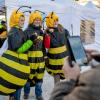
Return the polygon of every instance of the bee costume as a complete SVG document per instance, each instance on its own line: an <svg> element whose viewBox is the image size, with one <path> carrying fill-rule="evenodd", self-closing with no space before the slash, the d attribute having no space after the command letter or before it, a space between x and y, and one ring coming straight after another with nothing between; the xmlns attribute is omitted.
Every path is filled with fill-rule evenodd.
<svg viewBox="0 0 100 100"><path fill-rule="evenodd" d="M59 19L57 15L53 12L49 14L48 15L46 18L46 24L48 28L47 28L46 32L50 37L50 48L48 49L48 53L47 55L49 60L48 64L49 63L47 67L46 65L46 69L49 74L53 76L58 75L59 75L61 80L62 78L63 80L64 76L62 69L62 65L63 67L65 57L68 56L68 50L66 44L66 40L65 36L66 38L65 32L67 31L64 31L60 32L58 28L59 27L54 28L54 21L58 21Z"/></svg>
<svg viewBox="0 0 100 100"><path fill-rule="evenodd" d="M37 40L37 43L32 42L34 43L33 44L29 50L28 55L28 60L30 65L31 71L29 78L33 81L34 85L36 82L41 82L43 79L45 68L44 69L45 64L44 59L44 55L43 51L45 51L43 45L43 31L42 31L40 26L36 27L37 26L33 25L34 20L37 18L41 20L42 20L42 17L40 12L36 11L34 12L32 12L29 19L29 25L27 29L25 31L26 36L27 34L27 38L30 38L31 35L37 33L37 35L38 35L36 39L39 39L39 43Z"/></svg>
<svg viewBox="0 0 100 100"><path fill-rule="evenodd" d="M11 16L10 19L10 26L11 28L9 32L8 39L8 49L2 56L1 58L0 56L0 95L8 95L15 92L16 90L17 89L22 88L26 83L29 76L30 70L30 68L27 60L28 60L27 54L25 52L32 46L33 42L30 40L25 41L27 40L25 40L24 35L22 29L19 28L18 25L20 17L22 16L24 17L23 13L14 11Z"/></svg>

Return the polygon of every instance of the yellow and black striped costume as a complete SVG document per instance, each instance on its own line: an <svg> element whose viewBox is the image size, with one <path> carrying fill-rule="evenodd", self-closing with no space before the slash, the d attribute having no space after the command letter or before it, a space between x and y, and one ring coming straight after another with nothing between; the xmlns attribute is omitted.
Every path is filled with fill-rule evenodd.
<svg viewBox="0 0 100 100"><path fill-rule="evenodd" d="M43 50L44 52L43 41L43 33L41 29L41 27L36 27L32 24L31 23L25 31L25 35L26 33L27 38L30 38L33 33L34 35L35 31L38 35L38 39L40 39L40 42L38 44L34 44L34 43L33 41L33 46L29 49L28 56L28 60L30 65L31 71L30 77L29 77L34 83L35 81L35 83L43 80L44 72L45 70L44 65L45 67L44 57Z"/></svg>
<svg viewBox="0 0 100 100"><path fill-rule="evenodd" d="M54 32L50 32L48 29L47 32L50 36L51 38L50 48L48 50L48 55L47 53L49 60L49 64L46 69L47 69L47 72L52 75L55 76L53 75L59 74L60 76L60 78L64 78L63 72L62 69L62 65L63 67L65 57L68 56L68 50L66 46L66 42L65 33L60 33L58 30L58 28L54 28Z"/></svg>
<svg viewBox="0 0 100 100"><path fill-rule="evenodd" d="M8 49L2 56L1 58L0 56L0 95L8 95L16 91L16 89L22 88L26 83L28 79L30 71L30 67L29 67L27 54L23 53L25 54L19 54L16 52L19 47L21 47L21 46L24 42L24 36L23 31L15 27L11 28L11 29L9 33L8 40Z"/></svg>

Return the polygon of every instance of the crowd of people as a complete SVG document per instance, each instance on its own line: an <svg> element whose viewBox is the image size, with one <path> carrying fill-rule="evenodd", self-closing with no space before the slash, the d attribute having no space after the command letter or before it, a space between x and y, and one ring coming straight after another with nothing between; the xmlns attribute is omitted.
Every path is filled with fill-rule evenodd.
<svg viewBox="0 0 100 100"><path fill-rule="evenodd" d="M96 66L96 67L82 74L80 74L80 69L78 65L74 62L73 63L72 62L73 66L72 68L69 64L69 60L70 52L67 43L67 37L70 36L69 32L60 24L59 23L59 19L58 15L54 12L50 12L46 17L45 21L47 26L45 30L43 30L42 25L43 19L41 13L38 11L31 12L27 28L23 30L25 20L25 16L23 12L15 10L14 10L11 15L9 24L10 28L8 35L6 29L3 25L0 25L0 44L2 39L2 41L1 48L5 39L8 37L8 49L3 54L0 58L0 95L9 95L9 100L20 100L20 98L22 87L24 87L24 94L23 98L28 100L29 96L31 87L35 86L35 91L36 99L39 100L44 100L44 98L42 94L42 88L44 73L45 75L45 69L54 79L54 90L52 94L51 95L50 100L99 100L100 89L99 88L99 67ZM98 51L92 50L86 50L87 55L89 60L93 58L97 60L98 61L100 61L100 54ZM60 82L61 78L62 79L64 80ZM5 33L7 35L4 35L4 31Z"/></svg>

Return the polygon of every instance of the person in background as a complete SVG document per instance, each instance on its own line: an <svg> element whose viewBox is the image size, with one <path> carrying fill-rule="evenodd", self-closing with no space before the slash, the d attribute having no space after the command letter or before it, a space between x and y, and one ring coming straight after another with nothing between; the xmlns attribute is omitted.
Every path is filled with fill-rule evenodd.
<svg viewBox="0 0 100 100"><path fill-rule="evenodd" d="M45 32L45 34L48 34L50 38L50 45L48 47L48 52L47 54L48 58L49 62L48 60L48 65L46 67L47 72L54 77L54 84L55 84L61 80L59 79L64 79L64 75L62 69L64 62L65 57L69 55L69 53L67 45L67 36L69 36L69 32L65 29L63 28L61 24L59 24L59 18L56 13L52 12L48 14L46 18L46 22L47 28Z"/></svg>
<svg viewBox="0 0 100 100"><path fill-rule="evenodd" d="M49 100L99 100L100 94L100 81L99 76L100 78L100 71L99 73L100 67L100 63L92 69L85 72L81 74L80 75L80 70L78 65L77 64L73 62L73 67L70 66L68 60L65 60L65 63L63 67L64 72L66 79L64 81L57 83L53 91ZM99 51L91 50L86 50L88 57L89 60L95 59L96 60L99 62L100 62L100 53ZM67 57L66 59L68 59Z"/></svg>
<svg viewBox="0 0 100 100"><path fill-rule="evenodd" d="M0 28L0 48L1 48L3 44L7 37L7 30L5 25L4 24L3 25L1 21Z"/></svg>
<svg viewBox="0 0 100 100"><path fill-rule="evenodd" d="M2 20L1 22L1 26L2 24L4 28L7 29L6 21Z"/></svg>
<svg viewBox="0 0 100 100"><path fill-rule="evenodd" d="M30 38L32 34L33 36L34 34L35 38L33 38L33 42L34 41L32 46L29 50L28 55L28 59L31 69L30 77L29 77L33 84L35 84L35 92L37 100L44 100L42 94L42 87L43 79L45 68L44 55L45 57L45 49L43 43L43 32L41 28L43 27L41 27L42 25L42 16L40 12L39 11L35 11L31 13L30 16L29 21L29 25L25 31L26 37L29 38ZM29 95L30 89L29 90L30 86L30 82L28 82L24 88L24 99L27 99Z"/></svg>

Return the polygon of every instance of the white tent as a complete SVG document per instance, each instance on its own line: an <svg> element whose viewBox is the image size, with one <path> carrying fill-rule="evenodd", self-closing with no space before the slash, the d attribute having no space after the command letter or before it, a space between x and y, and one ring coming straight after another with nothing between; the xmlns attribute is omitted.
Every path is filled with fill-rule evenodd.
<svg viewBox="0 0 100 100"><path fill-rule="evenodd" d="M86 46L89 48L94 48L94 47L98 50L100 51L100 9L95 6L90 0L86 5L86 7L87 7L95 11L93 14L94 15L93 19L95 20L95 43L88 45Z"/></svg>
<svg viewBox="0 0 100 100"><path fill-rule="evenodd" d="M46 13L46 14L51 11L54 11L59 15L60 19L60 23L64 25L63 26L69 30L70 34L76 35L80 35L80 21L85 19L87 20L91 20L95 21L95 34L96 34L95 38L95 42L100 44L99 38L100 34L99 31L100 33L100 10L97 8L95 6L91 1L88 2L86 6L82 6L77 4L72 0L57 0L53 1L49 0L5 0L5 4L7 7L7 18L9 22L9 18L11 13L14 8L19 8L21 6L30 6L33 8L30 10L34 11L32 10L40 10ZM24 8L24 10L28 10L28 8ZM28 16L26 22L27 24L28 22ZM22 8L21 10L23 10Z"/></svg>
<svg viewBox="0 0 100 100"><path fill-rule="evenodd" d="M7 18L9 23L9 18L11 14L12 10L17 9L21 6L31 6L31 9L27 8L23 8L21 9L22 11L31 10L31 11L38 10L45 12L45 17L47 14L48 13L52 11L54 11L59 14L63 14L64 15L65 14L64 11L65 10L63 6L59 4L54 2L55 1L45 0L5 0L5 4L7 8ZM28 23L28 19L26 16L26 20ZM25 26L27 24L26 22Z"/></svg>
<svg viewBox="0 0 100 100"><path fill-rule="evenodd" d="M72 34L73 31L73 35L80 35L80 21L83 20L91 20L95 22L95 42L93 44L89 45L88 46L88 47L93 48L94 48L98 49L98 47L100 51L100 38L99 40L100 36L100 9L95 6L90 0L85 6L81 6L79 5L74 2L73 1L72 5L69 6L68 4L64 4L66 5L66 10L68 7L71 13L69 19L65 19L68 20L70 20L70 23L65 27L73 26L72 29L70 27L69 30Z"/></svg>
<svg viewBox="0 0 100 100"><path fill-rule="evenodd" d="M64 24L65 28L66 26L68 30L71 32L71 28L68 28L69 27L73 26L73 34L76 35L78 34L79 36L80 32L80 20L85 19L89 20L93 20L96 21L99 17L100 19L100 10L97 8L96 7L94 4L89 1L87 5L86 6L82 6L77 4L73 1L73 3L71 0L70 5L68 2L67 4L67 0L66 1L66 4L65 2L63 3L62 1L62 5L65 6L66 11L65 15L66 13L66 16L70 16L65 19L62 20L64 21L62 22L67 23L68 20L69 25L68 23L68 27L67 24ZM69 22L70 20L70 24ZM71 13L68 13L69 12Z"/></svg>

